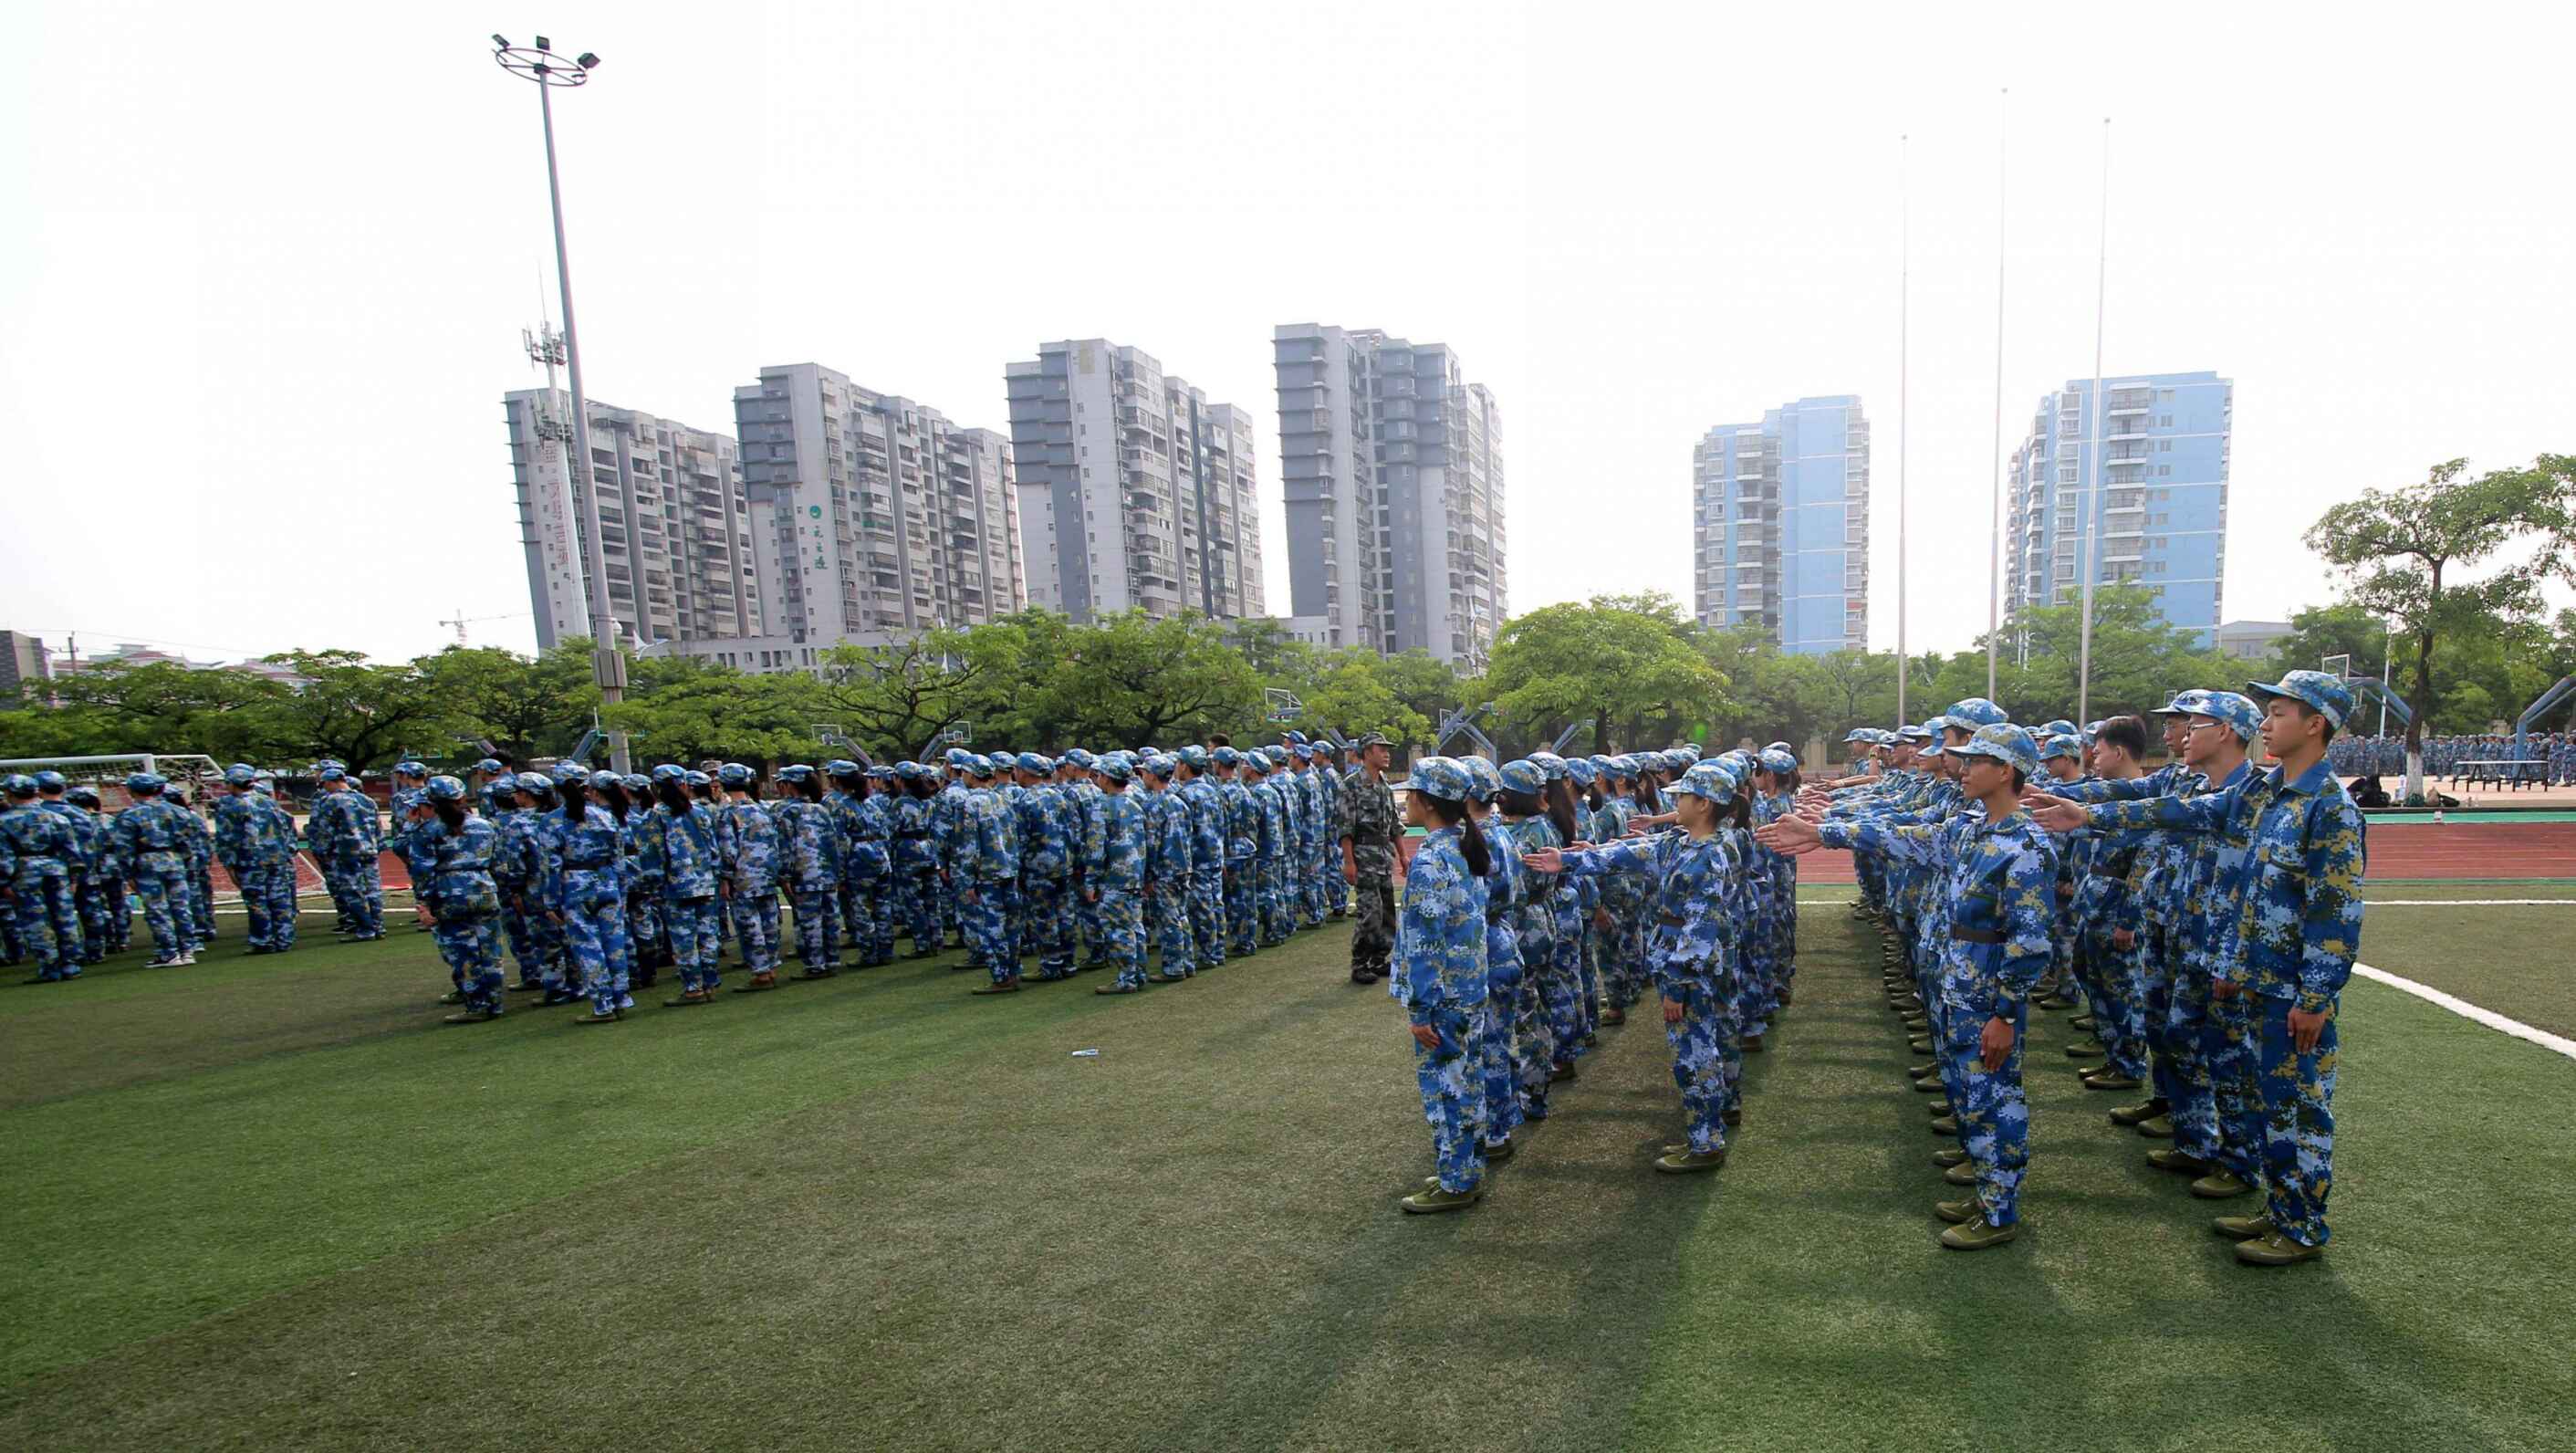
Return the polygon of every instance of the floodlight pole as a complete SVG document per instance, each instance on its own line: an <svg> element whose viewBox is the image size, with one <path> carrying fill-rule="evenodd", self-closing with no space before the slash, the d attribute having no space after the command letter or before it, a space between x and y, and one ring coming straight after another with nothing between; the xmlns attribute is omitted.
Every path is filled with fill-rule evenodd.
<svg viewBox="0 0 2576 1453"><path fill-rule="evenodd" d="M590 477L588 421L561 198L557 153L551 119L551 91L558 87L576 87L586 83L597 57L586 54L571 63L551 52L544 37L529 47L509 46L497 36L495 58L504 69L538 84L554 241L564 321L563 337L571 395L573 436L564 450L567 480L581 506L575 519L589 524L591 616L594 673L604 705L622 702L626 680L624 658L619 654L605 559L605 523L599 513L596 489ZM620 729L609 734L612 765L621 776L631 769L628 735Z"/></svg>

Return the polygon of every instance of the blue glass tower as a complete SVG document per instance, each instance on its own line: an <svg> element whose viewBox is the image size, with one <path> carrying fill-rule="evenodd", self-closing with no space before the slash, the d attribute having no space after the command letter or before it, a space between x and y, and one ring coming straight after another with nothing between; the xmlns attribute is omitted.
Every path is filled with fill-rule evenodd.
<svg viewBox="0 0 2576 1453"><path fill-rule="evenodd" d="M1694 606L1698 621L1716 627L1756 626L1770 633L1784 651L1807 654L1866 648L1868 629L1869 427L1857 395L1808 397L1765 413L1759 424L1718 425L1694 447Z"/></svg>

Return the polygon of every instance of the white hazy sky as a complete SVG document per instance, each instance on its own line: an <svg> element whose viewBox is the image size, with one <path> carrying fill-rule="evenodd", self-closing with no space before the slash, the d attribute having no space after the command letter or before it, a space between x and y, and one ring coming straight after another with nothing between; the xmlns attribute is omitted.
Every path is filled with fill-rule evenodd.
<svg viewBox="0 0 2576 1453"><path fill-rule="evenodd" d="M1273 324L1318 320L1450 343L1504 406L1514 608L1646 586L1688 598L1687 483L1696 436L1802 394L1859 392L1876 427L1875 645L1897 636L1899 133L1912 135L1911 646L1963 648L1984 625L1994 447L1998 88L2011 87L2005 439L2018 436L2039 393L2092 369L2100 122L2114 117L2107 369L2218 369L2237 383L2228 616L2277 619L2329 592L2296 536L2326 504L2459 454L2493 467L2576 446L2576 206L2563 72L2576 32L2564 6L1847 6L1396 4L555 4L539 8L17 4L0 21L0 414L9 443L0 626L232 656L310 644L399 656L438 648L461 607L480 642L532 644L499 395L532 380L518 342L553 283L534 89L492 65L489 30L606 58L557 114L588 384L596 398L730 431L730 391L764 364L815 360L973 423L1006 429L1002 366L1050 339L1099 335L1133 345L1260 421L1273 609L1287 611L1268 342ZM135 526L160 538L146 564L121 550Z"/></svg>

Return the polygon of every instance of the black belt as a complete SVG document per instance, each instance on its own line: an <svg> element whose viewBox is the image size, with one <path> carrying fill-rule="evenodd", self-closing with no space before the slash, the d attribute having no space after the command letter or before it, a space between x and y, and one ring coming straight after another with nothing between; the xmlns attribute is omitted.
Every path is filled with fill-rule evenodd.
<svg viewBox="0 0 2576 1453"><path fill-rule="evenodd" d="M1949 931L1951 938L1957 941L1983 945L2001 946L2008 942L2007 935L2000 931L1962 928L1953 925Z"/></svg>

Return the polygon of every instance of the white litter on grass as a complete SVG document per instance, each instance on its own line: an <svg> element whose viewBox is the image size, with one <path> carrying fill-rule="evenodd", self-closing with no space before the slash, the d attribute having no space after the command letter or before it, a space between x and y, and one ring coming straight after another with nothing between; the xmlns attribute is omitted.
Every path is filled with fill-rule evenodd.
<svg viewBox="0 0 2576 1453"><path fill-rule="evenodd" d="M1100 1057L1101 1051L1096 1048L1077 1049L1071 1052L1071 1057L1086 1057L1095 1058Z"/></svg>

